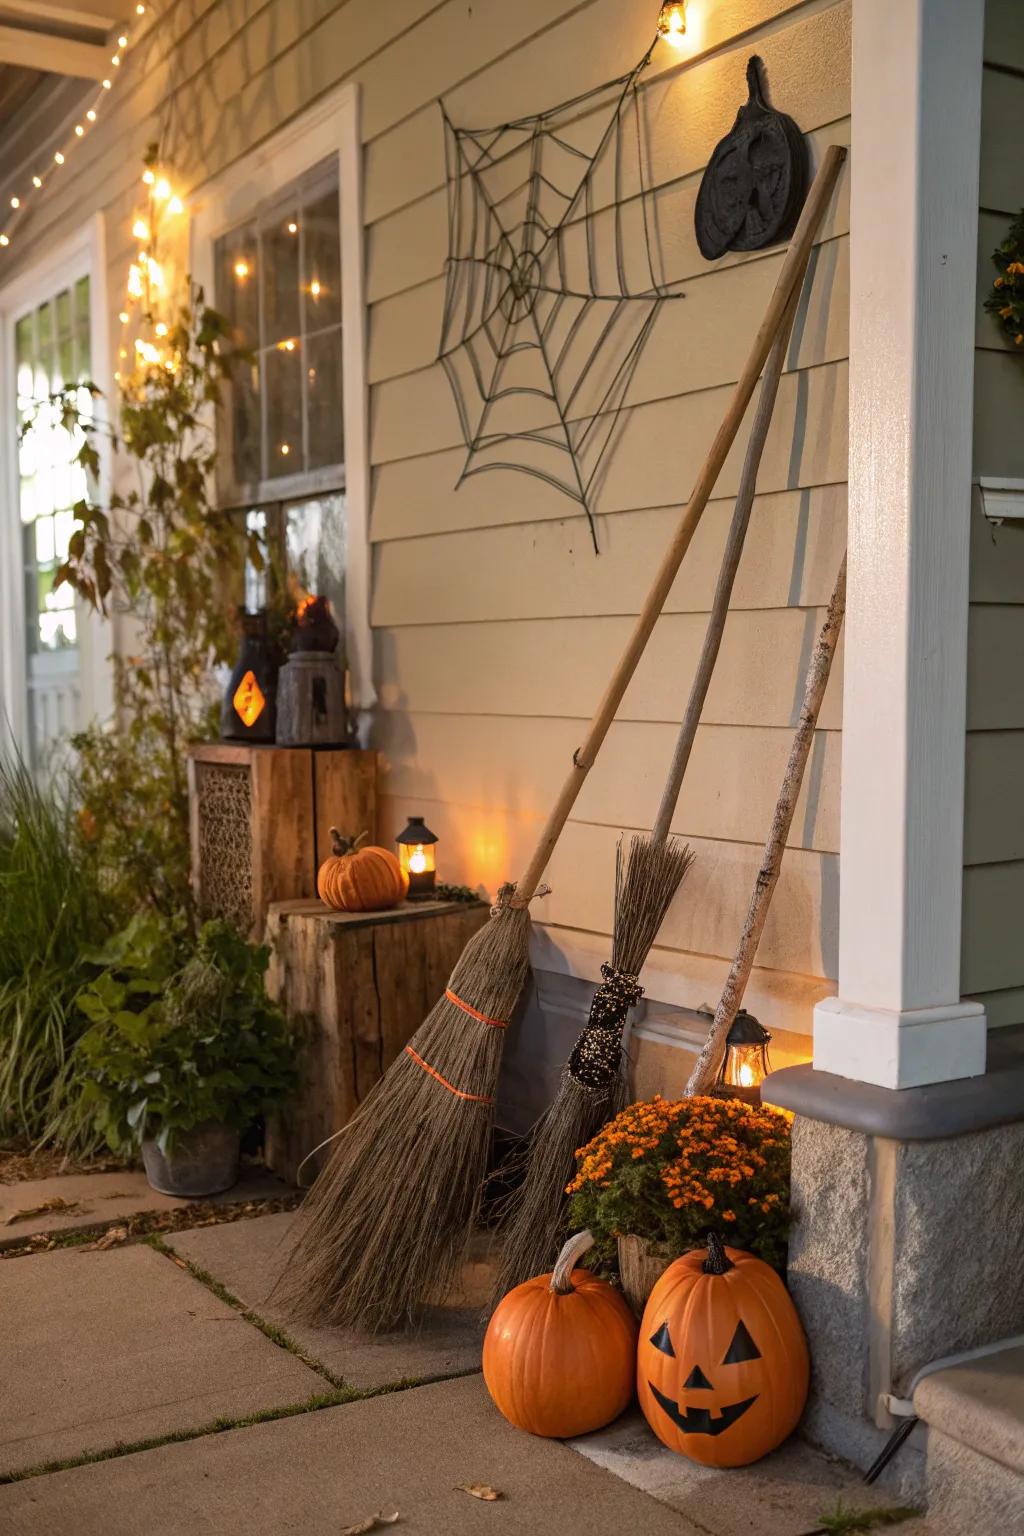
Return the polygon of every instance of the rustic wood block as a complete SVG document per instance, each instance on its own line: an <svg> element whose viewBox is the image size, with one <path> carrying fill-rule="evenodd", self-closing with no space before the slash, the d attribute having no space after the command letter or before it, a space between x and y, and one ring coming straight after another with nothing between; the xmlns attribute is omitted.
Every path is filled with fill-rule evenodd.
<svg viewBox="0 0 1024 1536"><path fill-rule="evenodd" d="M317 869L329 850L329 825L376 834L376 753L352 749L311 749L228 743L193 744L189 749L188 770L193 887L201 914L226 918L256 939L263 935L268 907L274 901L315 897Z"/></svg>
<svg viewBox="0 0 1024 1536"><path fill-rule="evenodd" d="M339 1130L415 1032L440 995L467 941L488 919L487 905L435 901L411 903L380 913L338 913L317 901L291 900L270 905L265 935L273 953L267 981L269 994L281 1002L296 1028L300 1088L293 1102L267 1125L266 1154L268 1164L284 1177L294 1181L302 1160L321 1142ZM309 1183L330 1152L324 1151L303 1170L303 1183Z"/></svg>

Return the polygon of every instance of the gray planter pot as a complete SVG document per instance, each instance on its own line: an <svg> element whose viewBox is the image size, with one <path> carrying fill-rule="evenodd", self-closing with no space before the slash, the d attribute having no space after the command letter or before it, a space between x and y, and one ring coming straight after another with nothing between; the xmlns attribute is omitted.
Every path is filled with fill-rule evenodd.
<svg viewBox="0 0 1024 1536"><path fill-rule="evenodd" d="M142 1157L149 1184L159 1192L178 1197L205 1197L225 1191L237 1183L240 1139L239 1132L212 1121L175 1136L169 1156L162 1153L155 1139L143 1139Z"/></svg>

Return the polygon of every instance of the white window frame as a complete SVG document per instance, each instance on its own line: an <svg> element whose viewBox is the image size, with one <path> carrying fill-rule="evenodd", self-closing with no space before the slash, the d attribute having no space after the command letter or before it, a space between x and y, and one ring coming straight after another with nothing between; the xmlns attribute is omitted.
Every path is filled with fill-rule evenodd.
<svg viewBox="0 0 1024 1536"><path fill-rule="evenodd" d="M345 640L353 705L367 711L377 700L373 681L370 597L368 387L367 381L360 88L355 82L337 88L199 190L191 200L191 271L210 303L215 303L215 251L217 239L252 218L260 207L321 162L335 155L338 161L342 287L342 359L346 521Z"/></svg>
<svg viewBox="0 0 1024 1536"><path fill-rule="evenodd" d="M28 665L16 432L15 325L20 316L87 274L90 281L90 343L92 380L103 393L95 408L94 422L101 429L108 423L111 376L104 217L97 212L77 232L44 254L33 252L26 267L0 288L0 702L16 746L27 757L30 751L28 709ZM83 727L91 719L107 719L113 712L112 633L109 624L85 605L77 601L79 681ZM110 483L109 440L102 429L95 440L100 457L99 500L105 505ZM6 737L6 727L0 718L0 737Z"/></svg>

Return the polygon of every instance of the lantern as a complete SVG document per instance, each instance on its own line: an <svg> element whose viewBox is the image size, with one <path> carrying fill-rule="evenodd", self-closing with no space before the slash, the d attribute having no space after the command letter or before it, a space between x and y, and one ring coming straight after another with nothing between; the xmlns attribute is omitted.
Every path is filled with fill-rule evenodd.
<svg viewBox="0 0 1024 1536"><path fill-rule="evenodd" d="M750 1014L742 1008L737 1014L728 1032L724 1059L715 1088L719 1096L740 1099L750 1104L759 1104L761 1100L761 1085L771 1068L766 1050L772 1035Z"/></svg>
<svg viewBox="0 0 1024 1536"><path fill-rule="evenodd" d="M409 879L408 900L429 899L433 896L436 880L435 846L438 840L426 825L422 817L414 816L397 839L400 867Z"/></svg>
<svg viewBox="0 0 1024 1536"><path fill-rule="evenodd" d="M673 3L663 4L659 15L657 31L660 37L675 47L684 47L686 28L686 13L685 0L673 0Z"/></svg>
<svg viewBox="0 0 1024 1536"><path fill-rule="evenodd" d="M268 640L266 613L246 613L241 616L242 644L239 658L230 676L221 708L220 730L222 739L273 743L276 729L276 705L277 669Z"/></svg>
<svg viewBox="0 0 1024 1536"><path fill-rule="evenodd" d="M276 737L278 745L319 747L346 745L351 735L345 693L345 676L336 654L340 636L327 597L306 597L300 606L289 659L280 670Z"/></svg>

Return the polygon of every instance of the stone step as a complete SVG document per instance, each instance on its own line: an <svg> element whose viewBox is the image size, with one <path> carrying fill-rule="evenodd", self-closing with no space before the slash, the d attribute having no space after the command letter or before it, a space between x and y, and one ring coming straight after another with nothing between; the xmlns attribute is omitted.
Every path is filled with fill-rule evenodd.
<svg viewBox="0 0 1024 1536"><path fill-rule="evenodd" d="M1024 1475L1024 1344L1019 1344L931 1373L920 1382L913 1394L914 1411L933 1429Z"/></svg>
<svg viewBox="0 0 1024 1536"><path fill-rule="evenodd" d="M979 1358L943 1368L922 1379L913 1393L914 1409L927 1427L926 1475L929 1518L950 1536L983 1531L1024 1531L1024 1345L1014 1344Z"/></svg>

